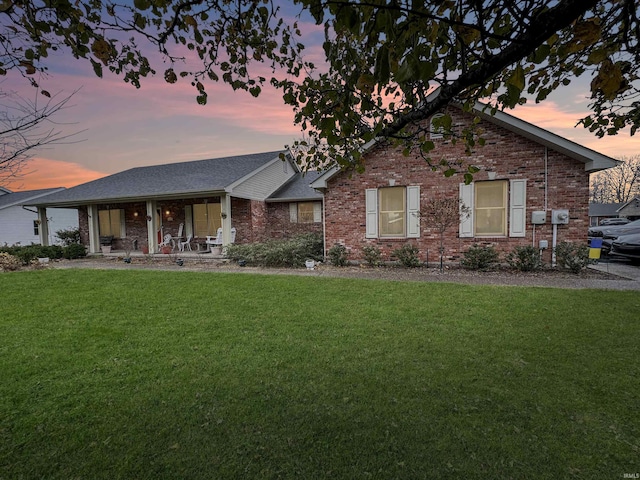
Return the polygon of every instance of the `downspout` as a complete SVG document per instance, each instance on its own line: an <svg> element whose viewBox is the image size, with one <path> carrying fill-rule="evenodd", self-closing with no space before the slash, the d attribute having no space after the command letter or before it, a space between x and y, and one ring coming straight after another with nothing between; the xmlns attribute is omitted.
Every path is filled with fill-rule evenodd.
<svg viewBox="0 0 640 480"><path fill-rule="evenodd" d="M326 218L325 214L326 210L325 205L325 193L323 190L322 195L322 225L323 247L323 261L326 262L326 252L327 254L326 247Z"/></svg>
<svg viewBox="0 0 640 480"><path fill-rule="evenodd" d="M544 157L544 205L545 217L547 212L548 206L548 147L545 146ZM556 256L555 252L557 237L557 225L553 224L552 250L551 252L552 256L552 267L555 267L556 263Z"/></svg>

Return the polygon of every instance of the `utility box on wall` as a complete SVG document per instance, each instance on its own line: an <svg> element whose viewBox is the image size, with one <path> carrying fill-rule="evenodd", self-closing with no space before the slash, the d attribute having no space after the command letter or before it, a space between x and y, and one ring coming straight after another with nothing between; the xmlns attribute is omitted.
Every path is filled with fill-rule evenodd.
<svg viewBox="0 0 640 480"><path fill-rule="evenodd" d="M533 211L531 214L531 223L535 225L540 224L545 224L546 222L546 212L544 211Z"/></svg>
<svg viewBox="0 0 640 480"><path fill-rule="evenodd" d="M552 210L552 224L568 224L569 222L569 211L564 209L560 210Z"/></svg>

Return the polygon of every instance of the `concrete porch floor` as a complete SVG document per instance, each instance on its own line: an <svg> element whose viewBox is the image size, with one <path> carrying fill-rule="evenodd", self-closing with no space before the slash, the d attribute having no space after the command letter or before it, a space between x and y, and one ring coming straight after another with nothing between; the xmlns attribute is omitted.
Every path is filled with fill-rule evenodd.
<svg viewBox="0 0 640 480"><path fill-rule="evenodd" d="M145 254L138 250L129 252L130 257L133 259L149 258L150 259L176 259L180 258L185 259L220 260L224 259L223 254L215 255L210 251L189 251L179 252L177 249L170 254L156 253ZM109 258L125 258L125 250L111 250L111 253L99 253L87 254L91 256Z"/></svg>

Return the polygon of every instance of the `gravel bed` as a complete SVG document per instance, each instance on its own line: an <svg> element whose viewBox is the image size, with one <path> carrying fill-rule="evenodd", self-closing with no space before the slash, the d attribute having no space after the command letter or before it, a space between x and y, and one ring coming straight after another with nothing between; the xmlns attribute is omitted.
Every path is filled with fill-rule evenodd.
<svg viewBox="0 0 640 480"><path fill-rule="evenodd" d="M225 261L206 259L184 259L184 265L178 266L173 259L134 258L130 265L115 257L110 258L91 258L76 260L63 260L52 262L48 268L138 269L180 271L233 272L248 274L299 275L303 276L378 279L397 281L444 282L462 284L485 285L504 285L583 289L640 290L640 282L589 268L576 275L571 273L554 269L547 269L537 272L518 272L508 269L485 272L470 271L457 267L447 267L442 272L436 267L424 267L409 269L398 267L381 267L351 266L339 268L321 264L313 270L276 268L244 267Z"/></svg>

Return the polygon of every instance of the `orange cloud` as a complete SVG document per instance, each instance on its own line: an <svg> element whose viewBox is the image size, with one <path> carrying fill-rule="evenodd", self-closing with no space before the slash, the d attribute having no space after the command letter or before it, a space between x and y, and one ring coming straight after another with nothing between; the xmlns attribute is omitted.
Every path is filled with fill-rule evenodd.
<svg viewBox="0 0 640 480"><path fill-rule="evenodd" d="M97 179L106 176L105 173L94 171L74 163L48 159L39 157L41 158L35 158L28 162L20 177L11 181L5 186L10 189L31 190L59 187L71 187Z"/></svg>

